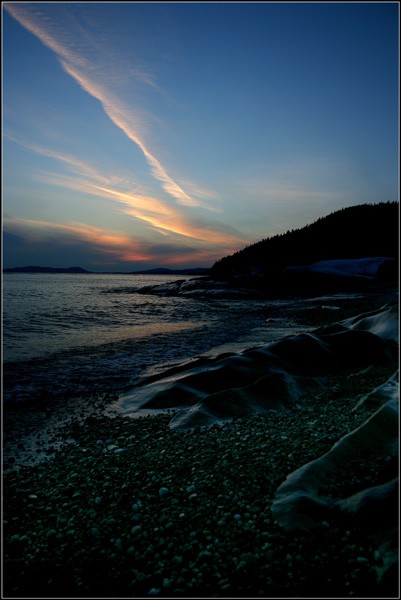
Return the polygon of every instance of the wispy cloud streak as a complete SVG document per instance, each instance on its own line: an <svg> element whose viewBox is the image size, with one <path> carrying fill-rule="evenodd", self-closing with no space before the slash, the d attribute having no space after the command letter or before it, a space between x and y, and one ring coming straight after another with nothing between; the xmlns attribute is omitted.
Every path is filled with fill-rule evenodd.
<svg viewBox="0 0 401 600"><path fill-rule="evenodd" d="M43 44L52 50L59 57L73 64L84 66L88 66L88 61L67 48L66 45L59 41L47 31L46 26L48 24L45 20L41 23L38 17L37 7L28 3L10 3L8 2L4 4L5 9L24 27L41 40Z"/></svg>
<svg viewBox="0 0 401 600"><path fill-rule="evenodd" d="M67 45L72 45L72 40L63 39L59 31L54 26L50 32L50 28L44 16L24 3L18 4L7 3L5 6L9 13L24 27L37 37L45 45L55 53L64 71L69 75L89 94L98 100L109 118L141 151L147 162L155 179L160 183L164 191L184 206L202 206L208 208L202 201L191 196L169 174L158 158L151 151L141 135L141 127L135 118L133 110L111 91L104 73L100 74L96 64L78 53L71 50ZM142 74L137 68L130 71L136 74L138 82L145 82L155 89L155 84L146 74Z"/></svg>
<svg viewBox="0 0 401 600"><path fill-rule="evenodd" d="M116 188L119 182L116 178L106 177L85 162L75 156L63 154L46 147L35 144L31 144L12 135L7 135L13 141L36 153L52 158L72 168L80 177L48 175L40 176L49 183L76 190L93 196L106 198L120 205L124 213L149 225L163 235L173 234L223 247L236 248L247 241L236 231L222 226L218 227L198 222L182 212L182 210L148 194L124 191Z"/></svg>
<svg viewBox="0 0 401 600"><path fill-rule="evenodd" d="M71 167L80 175L94 180L103 182L105 184L111 184L112 179L103 175L97 170L78 158L72 155L62 153L53 149L36 144L28 142L12 134L5 133L4 136L23 147L36 153L56 160L67 165L67 166Z"/></svg>
<svg viewBox="0 0 401 600"><path fill-rule="evenodd" d="M148 163L155 178L161 183L164 190L182 204L189 206L196 206L200 203L190 197L169 175L158 159L151 153L139 135L131 112L114 94L98 83L91 80L88 76L81 73L76 69L62 60L61 63L65 71L89 94L98 100L101 104L105 112L115 125L132 141L140 148Z"/></svg>
<svg viewBox="0 0 401 600"><path fill-rule="evenodd" d="M235 247L244 242L244 238L236 231L221 227L219 228L205 224L198 224L175 209L162 203L157 199L150 196L116 191L105 187L97 186L93 186L94 192L101 193L110 198L124 205L124 212L151 225L155 228L166 232L180 235L192 239L219 245L223 247L228 245Z"/></svg>

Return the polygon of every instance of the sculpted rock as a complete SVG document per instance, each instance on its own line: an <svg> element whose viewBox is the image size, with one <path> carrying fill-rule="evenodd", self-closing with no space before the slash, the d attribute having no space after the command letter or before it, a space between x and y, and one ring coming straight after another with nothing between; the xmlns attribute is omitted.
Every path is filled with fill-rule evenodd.
<svg viewBox="0 0 401 600"><path fill-rule="evenodd" d="M165 296L178 296L211 299L236 299L240 300L253 299L263 297L261 293L256 290L240 288L232 288L225 282L210 280L206 278L195 278L187 280L180 280L163 284L158 284L151 286L146 286L137 290L138 293Z"/></svg>
<svg viewBox="0 0 401 600"><path fill-rule="evenodd" d="M338 514L363 528L366 535L370 537L375 548L376 556L381 558L382 564L378 573L379 578L397 568L398 560L399 492L398 461L398 431L399 427L398 390L394 385L389 386L387 381L382 387L386 389L386 396L394 396L383 405L361 426L339 440L328 453L292 472L279 487L272 505L272 513L277 523L287 530L308 529L318 526L322 521ZM359 460L364 464L383 459L392 467L387 470L390 479L382 483L365 487L347 497L336 497L326 495L331 481L340 478L346 481L350 477L348 469L351 464Z"/></svg>
<svg viewBox="0 0 401 600"><path fill-rule="evenodd" d="M215 422L248 415L265 410L283 410L289 406L300 402L312 392L316 393L324 384L324 377L345 369L390 364L397 359L398 346L394 339L398 315L391 307L308 333L289 336L261 347L201 360L171 370L145 381L119 399L118 406L123 413L134 416L159 410L180 409L180 413L171 420L170 427L180 429L211 425ZM378 333L386 335L382 338Z"/></svg>
<svg viewBox="0 0 401 600"><path fill-rule="evenodd" d="M377 457L398 457L398 402L394 397L369 418L365 423L339 440L328 452L317 459L306 464L290 474L277 490L275 500L272 506L272 510L275 520L286 529L307 529L319 524L322 508L331 509L335 506L346 513L352 513L357 517L362 510L366 512L366 506L369 501L386 500L394 493L394 484L380 488L367 489L349 498L335 498L324 495L324 491L331 477L338 472L346 475L348 462L358 459L372 460ZM310 506L319 507L319 511L305 514L303 507L306 497ZM384 511L376 515L376 525L380 522L381 517L388 518Z"/></svg>
<svg viewBox="0 0 401 600"><path fill-rule="evenodd" d="M355 407L354 411L355 410L364 405L370 407L378 408L387 402L392 398L397 396L399 387L399 372L397 371L393 376L384 383L373 390L361 398Z"/></svg>

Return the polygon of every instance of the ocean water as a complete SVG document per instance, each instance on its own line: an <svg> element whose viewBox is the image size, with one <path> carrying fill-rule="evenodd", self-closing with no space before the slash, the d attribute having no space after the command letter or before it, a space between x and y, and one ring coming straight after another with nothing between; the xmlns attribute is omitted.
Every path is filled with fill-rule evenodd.
<svg viewBox="0 0 401 600"><path fill-rule="evenodd" d="M139 377L168 367L230 342L251 343L266 326L265 301L206 300L178 297L165 297L136 293L141 287L178 280L177 276L159 276L88 274L3 274L3 402L33 402L39 400L56 401L64 397L93 393L122 392L135 385Z"/></svg>

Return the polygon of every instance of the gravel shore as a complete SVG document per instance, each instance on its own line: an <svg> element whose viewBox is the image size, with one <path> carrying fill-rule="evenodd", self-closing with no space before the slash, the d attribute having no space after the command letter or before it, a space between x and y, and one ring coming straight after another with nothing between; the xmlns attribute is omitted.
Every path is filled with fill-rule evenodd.
<svg viewBox="0 0 401 600"><path fill-rule="evenodd" d="M29 466L16 465L14 459L7 456L4 477L3 598L32 597L109 597L398 597L398 569L384 570L375 540L353 522L335 514L312 531L287 533L272 520L271 505L277 488L291 471L327 452L338 439L364 422L372 412L365 408L352 411L360 398L390 377L398 365L373 366L361 372L345 372L329 378L324 392L280 413L273 411L203 429L178 432L169 429L170 414L134 419L93 414L71 414L67 421L53 428L52 436L46 435L46 450L39 433L35 439L37 454L47 452L49 459ZM345 497L360 487L383 482L389 470L387 456L374 463L356 466L336 483L336 491ZM15 439L15 444L23 454L25 439ZM98 397L100 407L109 399Z"/></svg>

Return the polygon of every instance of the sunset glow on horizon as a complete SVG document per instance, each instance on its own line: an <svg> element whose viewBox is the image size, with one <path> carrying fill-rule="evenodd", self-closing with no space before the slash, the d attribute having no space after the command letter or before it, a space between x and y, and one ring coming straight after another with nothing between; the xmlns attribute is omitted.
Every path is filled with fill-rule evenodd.
<svg viewBox="0 0 401 600"><path fill-rule="evenodd" d="M60 267L78 266L97 271L132 271L160 266L208 267L219 259L263 238L306 225L345 206L398 200L398 17L398 3L141 3L7 2L2 5L3 95L3 268L33 265Z"/></svg>

